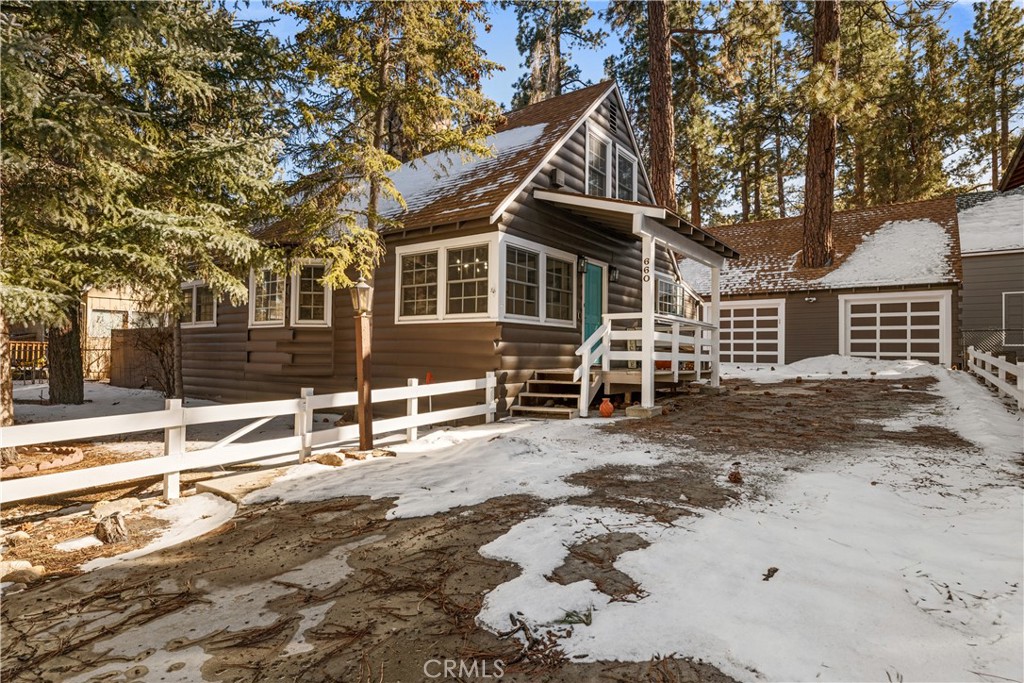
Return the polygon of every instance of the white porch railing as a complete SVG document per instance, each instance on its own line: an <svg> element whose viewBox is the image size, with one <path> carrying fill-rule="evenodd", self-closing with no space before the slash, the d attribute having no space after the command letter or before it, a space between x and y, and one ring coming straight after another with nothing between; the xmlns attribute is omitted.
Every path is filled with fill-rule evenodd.
<svg viewBox="0 0 1024 683"><path fill-rule="evenodd" d="M991 387L1015 400L1019 410L1024 410L1024 362L1011 363L1004 357L997 357L978 350L971 345L967 350L967 368ZM1012 377L1014 381L1010 381L1007 377Z"/></svg>
<svg viewBox="0 0 1024 683"><path fill-rule="evenodd" d="M180 472L296 454L300 462L315 448L357 441L359 428L356 424L313 431L313 410L356 406L356 391L317 395L309 388L301 390L300 398L239 404L184 407L179 399L166 400L164 410L65 421L27 424L0 428L0 446L13 447L93 438L163 429L165 455L52 474L31 476L0 482L0 504L162 475L165 499L177 498L180 494ZM488 372L485 378L421 385L414 379L408 380L408 386L372 390L374 405L391 401L406 401L406 416L374 420L373 427L375 436L404 431L408 441L416 440L419 426L483 415L488 423L496 418L496 373ZM251 423L233 432L211 446L186 452L187 426L234 421L254 418ZM419 398L482 390L485 401L481 404L421 413L418 409ZM294 435L245 443L235 443L238 439L274 418L283 415L294 415Z"/></svg>
<svg viewBox="0 0 1024 683"><path fill-rule="evenodd" d="M654 316L653 350L642 348L643 332L638 324L642 319L642 313L604 314L602 325L590 335L576 351L581 360L573 375L574 381L580 381L579 416L587 416L590 403L604 379L604 374L614 370L628 370L631 362L643 373L645 364L653 364L656 371L672 372L672 383L678 383L681 372L693 372L698 380L705 373L712 374L715 362L713 334L716 328L712 324L679 316L660 314ZM600 360L600 369L593 368ZM595 378L591 381L592 372Z"/></svg>

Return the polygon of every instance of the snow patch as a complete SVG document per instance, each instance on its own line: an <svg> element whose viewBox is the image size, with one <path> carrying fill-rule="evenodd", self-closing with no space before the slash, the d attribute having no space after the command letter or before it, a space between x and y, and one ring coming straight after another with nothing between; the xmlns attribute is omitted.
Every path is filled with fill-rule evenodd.
<svg viewBox="0 0 1024 683"><path fill-rule="evenodd" d="M894 221L886 223L873 233L865 236L853 253L837 268L824 276L807 284L835 288L867 285L910 284L925 284L945 282L953 276L947 258L952 246L950 235L942 226L930 220L921 219L908 221Z"/></svg>
<svg viewBox="0 0 1024 683"><path fill-rule="evenodd" d="M1016 249L1024 249L1024 193L995 194L989 199L958 213L961 250L963 254Z"/></svg>
<svg viewBox="0 0 1024 683"><path fill-rule="evenodd" d="M64 552L70 552L90 547L98 546L104 543L94 535L86 536L59 543L54 546L55 549Z"/></svg>
<svg viewBox="0 0 1024 683"><path fill-rule="evenodd" d="M86 572L140 557L206 534L230 520L235 515L236 505L210 493L203 493L178 500L163 508L155 508L149 513L155 518L168 521L171 525L146 546L129 552L109 557L97 558L82 565L81 569Z"/></svg>
<svg viewBox="0 0 1024 683"><path fill-rule="evenodd" d="M756 383L777 383L798 378L806 380L845 379L865 379L873 377L885 380L920 377L937 377L946 372L942 367L923 361L911 360L887 361L833 354L833 355L809 358L786 365L780 364L722 364L722 378L747 380Z"/></svg>

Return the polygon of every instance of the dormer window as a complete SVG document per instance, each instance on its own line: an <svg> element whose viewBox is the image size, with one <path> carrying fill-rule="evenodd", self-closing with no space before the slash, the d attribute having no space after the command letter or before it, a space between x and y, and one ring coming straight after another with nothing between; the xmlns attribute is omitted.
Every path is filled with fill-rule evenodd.
<svg viewBox="0 0 1024 683"><path fill-rule="evenodd" d="M615 190L615 197L623 200L636 201L637 195L637 158L618 147L616 157Z"/></svg>
<svg viewBox="0 0 1024 683"><path fill-rule="evenodd" d="M610 152L611 142L592 131L588 134L587 157L587 194L594 196L605 197L609 196L609 170L611 157Z"/></svg>

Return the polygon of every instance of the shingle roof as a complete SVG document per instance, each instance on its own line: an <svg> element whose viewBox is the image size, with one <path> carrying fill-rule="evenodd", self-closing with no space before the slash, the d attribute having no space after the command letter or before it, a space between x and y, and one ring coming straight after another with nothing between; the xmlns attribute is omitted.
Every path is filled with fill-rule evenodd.
<svg viewBox="0 0 1024 683"><path fill-rule="evenodd" d="M408 205L407 212L396 215L405 230L455 222L491 215L538 167L544 158L561 139L571 133L590 108L606 96L614 86L610 80L541 102L507 113L505 121L487 141L494 149L495 157L465 160L432 154L422 160L406 164L393 175L396 186Z"/></svg>
<svg viewBox="0 0 1024 683"><path fill-rule="evenodd" d="M925 201L842 211L833 214L833 234L836 256L832 265L821 268L805 268L798 263L802 246L802 216L708 228L707 232L738 250L741 258L726 263L721 275L721 290L724 295L750 295L826 289L957 283L962 279L955 199L951 197ZM709 271L692 262L682 261L683 278L703 294L710 291Z"/></svg>

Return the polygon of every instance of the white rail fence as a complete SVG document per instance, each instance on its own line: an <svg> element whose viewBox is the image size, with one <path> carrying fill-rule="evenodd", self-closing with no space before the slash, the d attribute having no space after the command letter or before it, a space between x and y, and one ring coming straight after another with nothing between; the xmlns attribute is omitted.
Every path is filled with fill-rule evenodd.
<svg viewBox="0 0 1024 683"><path fill-rule="evenodd" d="M177 399L166 400L164 410L54 422L36 423L0 428L0 446L11 447L90 439L99 437L157 430L164 430L164 455L125 462L45 475L38 475L0 482L0 503L7 503L162 475L164 499L179 498L181 472L295 454L303 461L314 449L353 442L358 439L358 425L354 424L313 431L313 411L357 406L356 391L316 395L311 388L301 389L300 398L225 405L186 407ZM375 420L373 426L375 437L404 431L408 441L416 440L418 427L479 416L491 423L496 417L496 374L490 371L484 378L422 385L410 378L407 386L372 390L373 405L396 401L406 401L406 415ZM210 446L190 451L186 449L188 426L227 422L238 420L254 420ZM483 390L483 404L425 412L418 412L420 398ZM294 416L294 435L236 444L238 439L278 416Z"/></svg>
<svg viewBox="0 0 1024 683"><path fill-rule="evenodd" d="M586 418L590 403L602 381L602 373L629 366L632 361L638 369L645 363L654 363L657 372L671 372L673 383L679 383L680 372L693 372L698 379L706 372L710 374L714 356L712 335L715 326L705 322L674 316L659 314L655 316L654 349L650 351L642 350L643 333L637 324L641 317L640 313L604 314L602 323L575 352L582 359L573 376L573 380L581 382L579 406L580 415ZM587 381L598 362L600 366L594 381ZM625 326L634 323L624 329L616 329L615 325Z"/></svg>
<svg viewBox="0 0 1024 683"><path fill-rule="evenodd" d="M1015 400L1019 409L1024 411L1024 362L1011 363L1004 357L999 357L979 351L971 345L967 351L967 368L979 377L988 385L1003 394Z"/></svg>

